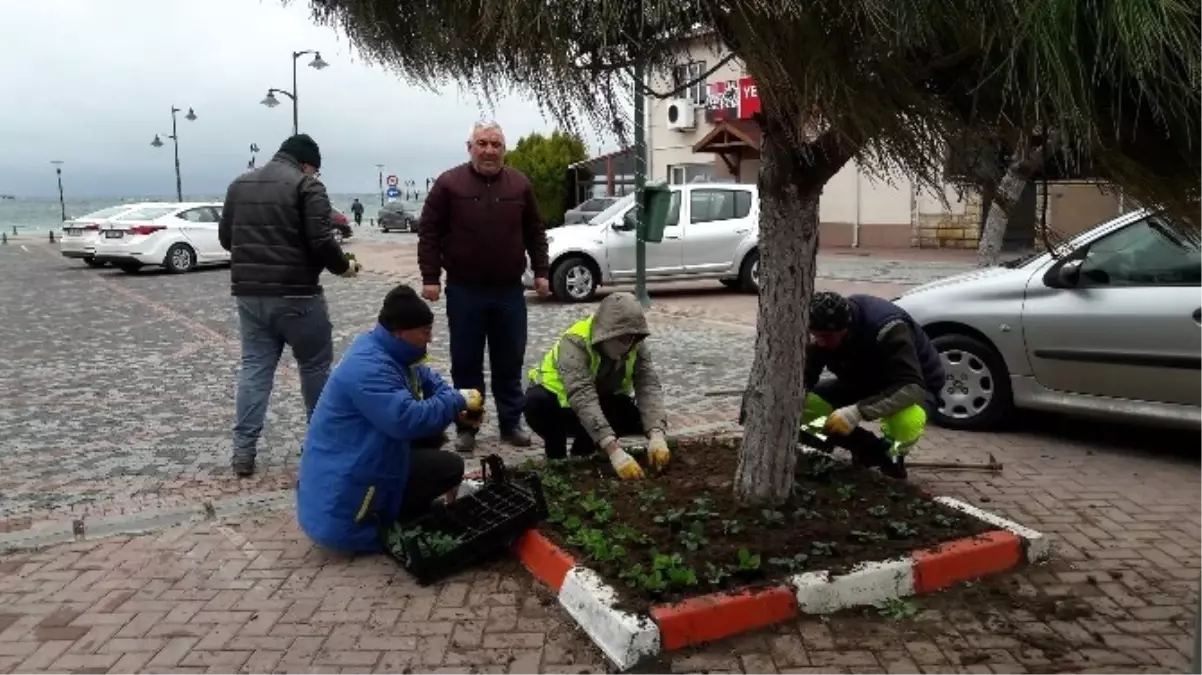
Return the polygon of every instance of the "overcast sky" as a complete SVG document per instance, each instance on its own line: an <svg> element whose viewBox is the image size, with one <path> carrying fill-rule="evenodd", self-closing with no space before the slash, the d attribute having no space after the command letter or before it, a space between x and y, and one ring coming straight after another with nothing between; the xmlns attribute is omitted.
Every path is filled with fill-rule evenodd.
<svg viewBox="0 0 1202 675"><path fill-rule="evenodd" d="M286 96L275 109L259 105L269 87L291 89L291 52L315 48L331 66L319 71L307 66L311 56L299 60L300 131L311 134L322 147L322 178L333 192L373 192L377 185L376 163L386 164L385 172L421 181L466 158L465 141L472 122L494 116L504 127L511 147L522 134L554 129L533 104L509 96L490 111L472 95L453 88L436 93L416 87L381 68L365 64L334 29L313 25L304 0L285 8L271 0L0 0L0 93L0 193L34 196L58 195L50 160L63 160L68 196L168 195L174 193L170 107L193 108L199 119L191 123L178 116L184 194L219 194L246 165L252 141L260 147L259 163L265 162L291 132L291 106ZM157 150L149 143L159 133L165 145ZM599 152L597 139L586 139L593 153Z"/></svg>

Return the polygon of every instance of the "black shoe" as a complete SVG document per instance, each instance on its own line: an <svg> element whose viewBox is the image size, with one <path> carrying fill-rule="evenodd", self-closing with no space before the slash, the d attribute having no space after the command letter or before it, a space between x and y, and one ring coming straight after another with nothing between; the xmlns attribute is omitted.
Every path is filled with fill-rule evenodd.
<svg viewBox="0 0 1202 675"><path fill-rule="evenodd" d="M469 454L474 452L476 445L476 439L474 433L466 431L459 431L455 444L455 450L460 453Z"/></svg>
<svg viewBox="0 0 1202 675"><path fill-rule="evenodd" d="M502 441L512 446L524 448L532 446L532 439L529 433L519 427L507 432L502 432L501 437Z"/></svg>
<svg viewBox="0 0 1202 675"><path fill-rule="evenodd" d="M905 466L905 461L903 457L899 456L898 457L890 459L883 463L879 468L882 474L900 480L906 480L908 476Z"/></svg>
<svg viewBox="0 0 1202 675"><path fill-rule="evenodd" d="M243 478L252 476L255 472L255 457L235 456L231 462L231 468L236 476Z"/></svg>

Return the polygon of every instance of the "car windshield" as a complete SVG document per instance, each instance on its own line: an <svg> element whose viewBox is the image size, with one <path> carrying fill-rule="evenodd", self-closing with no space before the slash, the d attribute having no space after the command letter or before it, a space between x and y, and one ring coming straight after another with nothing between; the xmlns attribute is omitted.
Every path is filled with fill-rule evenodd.
<svg viewBox="0 0 1202 675"><path fill-rule="evenodd" d="M117 217L115 220L122 221L153 220L177 211L177 207L149 207L135 210Z"/></svg>
<svg viewBox="0 0 1202 675"><path fill-rule="evenodd" d="M111 218L131 209L131 205L120 205L101 209L87 214L78 218L77 220L103 220Z"/></svg>
<svg viewBox="0 0 1202 675"><path fill-rule="evenodd" d="M589 224L597 224L605 222L616 216L626 209L634 200L634 195L630 194L619 199L589 220Z"/></svg>

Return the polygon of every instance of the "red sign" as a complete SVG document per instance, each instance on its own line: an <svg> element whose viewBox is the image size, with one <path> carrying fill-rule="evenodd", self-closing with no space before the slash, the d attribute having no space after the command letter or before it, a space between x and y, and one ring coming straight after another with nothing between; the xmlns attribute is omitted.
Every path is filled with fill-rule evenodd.
<svg viewBox="0 0 1202 675"><path fill-rule="evenodd" d="M726 80L707 84L706 121L715 122L736 119L747 119L761 110L757 86L751 77L743 77L736 80Z"/></svg>

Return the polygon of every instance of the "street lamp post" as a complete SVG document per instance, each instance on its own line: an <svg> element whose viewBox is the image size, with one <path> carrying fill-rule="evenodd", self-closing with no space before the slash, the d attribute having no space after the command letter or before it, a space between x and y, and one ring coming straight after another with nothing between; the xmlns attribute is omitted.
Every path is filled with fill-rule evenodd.
<svg viewBox="0 0 1202 675"><path fill-rule="evenodd" d="M275 94L283 94L291 99L293 112L293 135L299 134L299 114L297 88L297 61L302 55L313 54L314 58L308 65L317 70L322 70L330 65L321 58L320 52L313 50L292 51L292 91L275 88L270 88L261 103L271 109L280 104Z"/></svg>
<svg viewBox="0 0 1202 675"><path fill-rule="evenodd" d="M172 132L168 137L174 142L174 163L178 201L183 203L182 190L182 183L179 154L178 134L177 125L177 113L182 110L174 106L171 107L172 127ZM152 147L159 148L163 145L159 134L156 134L151 144ZM192 108L189 108L185 119L189 121L195 121L197 117Z"/></svg>
<svg viewBox="0 0 1202 675"><path fill-rule="evenodd" d="M64 194L62 178L62 171L61 166L64 162L61 160L52 160L50 164L54 165L57 177L58 189L60 200L61 218L64 223L66 219Z"/></svg>
<svg viewBox="0 0 1202 675"><path fill-rule="evenodd" d="M378 170L378 174L380 202L380 206L384 207L385 203L383 170L383 164L377 164L375 165Z"/></svg>

